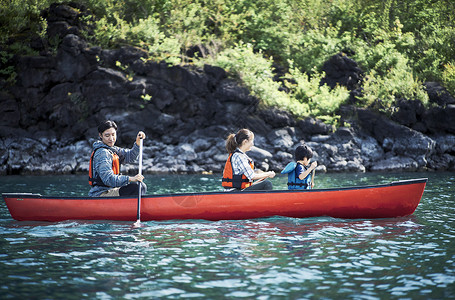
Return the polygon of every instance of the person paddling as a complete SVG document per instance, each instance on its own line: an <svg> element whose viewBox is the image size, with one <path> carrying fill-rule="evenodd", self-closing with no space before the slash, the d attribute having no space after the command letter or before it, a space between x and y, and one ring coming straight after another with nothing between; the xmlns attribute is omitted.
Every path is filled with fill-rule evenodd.
<svg viewBox="0 0 455 300"><path fill-rule="evenodd" d="M241 129L235 134L230 134L226 141L226 148L229 154L224 169L222 181L222 185L225 189L248 190L269 190L273 189L272 183L266 178L272 178L276 175L273 171L258 173L254 171L254 164L251 158L246 155L246 152L250 150L254 144L254 133L247 129Z"/></svg>
<svg viewBox="0 0 455 300"><path fill-rule="evenodd" d="M136 141L131 149L120 148L114 145L117 139L117 126L115 122L108 120L101 123L98 127L99 136L100 140L93 143L93 151L90 158L89 169L89 183L91 187L88 195L92 197L115 196L121 196L138 195L139 191L139 185L141 185L141 194L146 194L147 188L143 182L144 176L140 174L134 176L120 175L120 165L123 163L131 163L138 159L140 140L146 137L145 132L139 131L136 137Z"/></svg>

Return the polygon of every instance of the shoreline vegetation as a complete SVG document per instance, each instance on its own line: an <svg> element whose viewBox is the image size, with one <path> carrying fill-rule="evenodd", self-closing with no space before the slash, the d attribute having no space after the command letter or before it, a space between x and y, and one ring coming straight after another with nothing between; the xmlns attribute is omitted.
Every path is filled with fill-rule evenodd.
<svg viewBox="0 0 455 300"><path fill-rule="evenodd" d="M428 105L428 99L422 83L436 81L441 83L451 94L455 94L455 49L452 42L455 37L455 2L448 0L405 3L394 0L378 1L364 0L306 1L288 0L274 1L234 0L200 1L179 0L167 1L146 0L118 2L114 1L84 0L72 2L64 12L68 18L64 20L52 19L53 10L63 10L52 1L13 1L3 4L1 17L2 27L2 62L12 55L37 54L41 52L56 52L63 38L62 29L79 34L93 46L99 46L105 49L115 49L125 45L139 47L149 54L147 60L164 61L170 65L187 65L202 66L206 64L221 67L243 84L266 105L278 106L292 112L297 117L310 116L322 117L335 123L337 119L336 110L346 99L352 87L340 84L324 91L324 63L335 54L344 53L357 62L362 70L362 92L354 99L359 107L372 107L390 114L396 107L396 99L419 100ZM2 68L2 75L9 72L13 81L14 70ZM48 21L59 22L58 26L50 26ZM119 63L118 67L127 70L129 66ZM65 24L70 17L74 21Z"/></svg>
<svg viewBox="0 0 455 300"><path fill-rule="evenodd" d="M337 172L455 170L455 46L455 2L448 0L431 2L419 0L408 3L401 1L343 0L323 1L271 0L159 1L155 0L115 1L84 0L71 2L13 0L0 5L0 99L2 118L0 124L1 174L28 174L79 173L88 172L88 161L97 123L106 118L113 118L122 129L123 145L137 129L144 130L150 138L144 150L144 173L186 173L221 172L226 156L223 141L227 134L246 126L258 133L258 148L251 154L261 169L279 171L291 160L293 151L300 142L307 142L316 153L320 171Z"/></svg>

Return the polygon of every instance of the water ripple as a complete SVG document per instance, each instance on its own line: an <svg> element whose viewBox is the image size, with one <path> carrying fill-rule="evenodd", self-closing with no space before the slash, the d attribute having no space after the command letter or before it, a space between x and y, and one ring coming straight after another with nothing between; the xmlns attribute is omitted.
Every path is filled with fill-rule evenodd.
<svg viewBox="0 0 455 300"><path fill-rule="evenodd" d="M200 220L188 221L144 222L142 227L134 228L130 222L114 222L70 221L53 223L37 222L17 222L11 219L4 204L0 208L0 268L3 279L0 289L0 298L40 298L143 299L234 298L257 299L311 299L315 298L334 299L455 299L455 251L452 245L455 235L455 188L445 182L454 174L431 174L431 178L421 204L414 215L402 218L371 220L345 220L326 217L301 219L278 217L254 220L209 222ZM355 179L367 184L394 178L413 177L417 174L365 174L352 176L347 183L343 174L330 174L319 177L321 183L328 187L342 183L355 185ZM194 177L193 182L201 182L207 186L214 184L211 177L205 176L200 180ZM188 189L196 187L178 187Z"/></svg>

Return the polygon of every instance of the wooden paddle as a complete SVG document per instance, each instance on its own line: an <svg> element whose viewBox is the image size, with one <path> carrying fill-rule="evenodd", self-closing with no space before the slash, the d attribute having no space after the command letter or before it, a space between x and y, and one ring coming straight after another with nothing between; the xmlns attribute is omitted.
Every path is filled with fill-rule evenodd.
<svg viewBox="0 0 455 300"><path fill-rule="evenodd" d="M141 202L142 182L139 182L138 200L137 207L137 220L134 224L135 227L139 227L140 225L140 220ZM139 169L138 174L142 175L142 171L143 149L143 140L141 137L139 144Z"/></svg>

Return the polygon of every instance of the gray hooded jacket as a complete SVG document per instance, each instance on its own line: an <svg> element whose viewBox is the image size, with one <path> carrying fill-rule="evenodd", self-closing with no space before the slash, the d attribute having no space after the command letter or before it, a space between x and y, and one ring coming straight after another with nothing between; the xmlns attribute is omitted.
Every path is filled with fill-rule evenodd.
<svg viewBox="0 0 455 300"><path fill-rule="evenodd" d="M108 149L116 153L119 157L120 164L127 163L131 163L137 160L139 153L139 147L135 142L131 149L126 149L115 146L110 148L101 141L97 141L93 143L93 151L97 150L94 155L92 163L93 167L93 176L95 179L98 175L106 186L92 186L89 192L89 197L99 197L104 192L115 187L122 187L129 184L129 176L123 175L114 175L112 168L112 155Z"/></svg>

